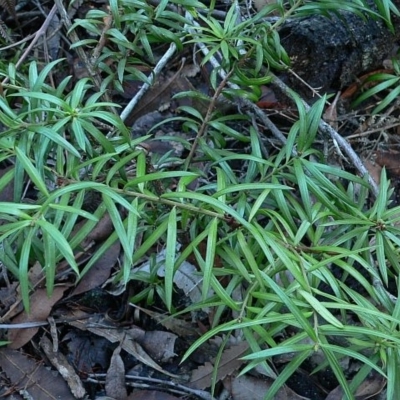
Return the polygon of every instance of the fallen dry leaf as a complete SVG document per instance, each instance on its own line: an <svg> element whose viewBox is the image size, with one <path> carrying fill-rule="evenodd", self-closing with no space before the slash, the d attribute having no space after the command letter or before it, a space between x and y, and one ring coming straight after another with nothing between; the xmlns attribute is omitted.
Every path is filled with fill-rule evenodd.
<svg viewBox="0 0 400 400"><path fill-rule="evenodd" d="M135 391L131 393L127 399L128 400L176 400L181 399L164 392L152 390L135 390Z"/></svg>
<svg viewBox="0 0 400 400"><path fill-rule="evenodd" d="M364 165L367 170L369 174L378 185L380 184L380 179L382 168L382 167L375 162L365 159L361 160L363 161Z"/></svg>
<svg viewBox="0 0 400 400"><path fill-rule="evenodd" d="M340 92L338 92L333 101L325 111L323 115L323 119L336 130L338 130L337 104L338 100L340 97Z"/></svg>
<svg viewBox="0 0 400 400"><path fill-rule="evenodd" d="M7 310L16 302L18 294L16 289L17 289L18 284L19 283L15 282L6 287L0 287L0 317L3 317L3 313Z"/></svg>
<svg viewBox="0 0 400 400"><path fill-rule="evenodd" d="M400 154L396 152L382 151L376 151L373 156L374 156L375 163L382 167L385 167L388 172L390 176L400 178L400 169L399 160Z"/></svg>
<svg viewBox="0 0 400 400"><path fill-rule="evenodd" d="M66 343L69 355L69 359L72 365L78 370L80 374L85 374L92 373L94 368L98 368L101 367L103 371L108 368L110 360L109 354L105 349L109 348L109 343L105 338L93 335L89 332L84 332L72 330L63 337L63 342Z"/></svg>
<svg viewBox="0 0 400 400"><path fill-rule="evenodd" d="M53 291L52 296L48 297L46 289L37 289L32 295L30 299L31 311L29 314L25 311L16 316L12 321L12 323L38 322L46 321L51 311L54 304L62 298L64 292L69 286L56 286ZM39 328L35 327L36 328L20 329L10 329L8 333L8 340L12 342L9 347L13 349L17 349L25 345L37 332Z"/></svg>
<svg viewBox="0 0 400 400"><path fill-rule="evenodd" d="M137 360L150 367L164 374L177 379L179 377L166 371L157 364L143 348L140 344L135 341L135 338L130 336L130 332L126 330L118 330L113 326L109 325L109 327L105 326L106 321L102 321L101 326L99 320L94 317L85 320L71 321L70 324L81 330L89 331L108 340L112 343L120 343L123 350L134 356ZM93 327L98 323L99 327Z"/></svg>
<svg viewBox="0 0 400 400"><path fill-rule="evenodd" d="M181 337L188 338L194 337L195 338L200 335L198 328L194 327L193 324L181 319L168 316L164 314L145 309L141 307L134 304L130 303L130 306L134 307L145 313L155 320L158 323L170 331L176 334Z"/></svg>
<svg viewBox="0 0 400 400"><path fill-rule="evenodd" d="M146 350L153 358L163 363L167 362L171 360L171 358L176 357L176 353L174 352L175 346L175 342L178 338L178 336L172 333L164 331L147 331L142 340L138 341Z"/></svg>
<svg viewBox="0 0 400 400"><path fill-rule="evenodd" d="M101 242L105 240L111 235L114 230L114 226L112 221L108 212L105 212L93 229L88 235L84 242L89 242L93 241L97 243L97 242Z"/></svg>
<svg viewBox="0 0 400 400"><path fill-rule="evenodd" d="M107 395L112 397L117 400L126 400L127 394L125 379L125 368L124 363L120 355L121 347L122 346L118 346L114 351L110 361L110 365L107 371L105 385L105 390Z"/></svg>
<svg viewBox="0 0 400 400"><path fill-rule="evenodd" d="M355 394L355 400L366 400L371 398L377 395L382 391L386 384L385 377L374 371L370 373L368 378L364 380L357 390ZM325 400L340 400L343 398L344 392L340 385L333 390L329 394Z"/></svg>
<svg viewBox="0 0 400 400"><path fill-rule="evenodd" d="M86 392L80 379L73 368L69 363L66 357L62 353L58 351L54 351L53 346L50 340L44 335L40 341L40 345L51 363L58 371L67 383L72 393L76 399L80 399L86 397Z"/></svg>
<svg viewBox="0 0 400 400"><path fill-rule="evenodd" d="M117 261L121 248L120 242L116 241L114 244L107 249L100 259L97 260L90 269L83 277L77 286L71 294L70 297L87 292L88 291L101 286L109 277L112 269Z"/></svg>
<svg viewBox="0 0 400 400"><path fill-rule="evenodd" d="M15 391L21 390L24 394L24 398L46 400L56 400L60 399L67 400L71 400L75 399L63 378L59 375L50 370L42 364L38 364L36 360L28 357L15 350L3 348L0 351L0 366L12 384Z"/></svg>
<svg viewBox="0 0 400 400"><path fill-rule="evenodd" d="M273 383L273 380L266 378L257 378L247 375L236 377L228 377L224 382L225 387L231 395L233 400L263 400L268 392ZM289 388L285 386L280 389L274 396L274 400L309 400L309 399L298 395Z"/></svg>
<svg viewBox="0 0 400 400"><path fill-rule="evenodd" d="M158 110L159 111L165 111L170 105L171 100L174 94L176 93L189 91L194 89L186 77L180 75L180 71L175 73L169 72L159 75L151 87L145 94L138 105L126 119L125 123L131 126L136 119L150 112ZM133 90L132 93L132 98L135 93ZM125 95L127 91L125 88Z"/></svg>
<svg viewBox="0 0 400 400"><path fill-rule="evenodd" d="M226 376L231 374L239 368L244 362L240 358L245 355L249 347L248 342L243 342L232 346L224 351L220 361L217 366L217 381L223 380ZM203 389L210 387L214 370L214 365L210 363L205 363L205 365L200 367L192 372L192 377L190 383L186 386L196 389Z"/></svg>

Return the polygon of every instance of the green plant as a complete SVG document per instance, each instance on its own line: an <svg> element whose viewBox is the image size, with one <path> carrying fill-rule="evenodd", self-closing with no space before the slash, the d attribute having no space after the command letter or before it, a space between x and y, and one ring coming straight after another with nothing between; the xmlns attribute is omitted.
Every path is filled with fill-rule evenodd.
<svg viewBox="0 0 400 400"><path fill-rule="evenodd" d="M378 105L373 109L372 113L377 114L386 108L391 104L395 102L400 92L400 84L399 86L400 78L400 69L399 64L397 60L393 60L393 65L394 73L377 73L370 76L365 80L364 84L372 84L372 87L368 89L357 98L353 105L357 106L364 101L371 98L375 95L390 90Z"/></svg>
<svg viewBox="0 0 400 400"><path fill-rule="evenodd" d="M66 77L54 88L47 81L63 60L57 60L40 69L35 61L25 65L27 74L17 72L13 66L0 65L2 76L10 75L0 100L0 161L10 168L0 177L0 188L12 187L12 199L0 202L0 260L20 282L25 309L29 309L29 294L35 284L29 280L28 270L37 262L43 268L49 295L52 291L59 261L66 260L79 280L117 239L122 243L123 255L115 282L139 281L142 287L132 301L161 299L171 314L215 307L212 329L193 344L185 357L214 335L226 335L240 329L251 348L243 373L261 363L275 380L266 398L271 398L303 361L317 353L325 358L320 368L330 365L349 400L360 383L373 369L388 378L388 400L397 391L399 348L399 307L386 287L399 273L399 207L391 207L389 183L382 172L380 194L373 204L369 204L370 188L366 181L350 173L328 165L315 141L326 98L319 99L308 113L297 97L298 120L292 123L285 145L267 155L264 150L265 144L250 117L237 114L221 115L216 104L220 94L236 102L238 95L257 101L263 84L270 82L269 69L284 69L290 62L280 43L278 27L289 16L296 17L335 10L337 6L330 2L279 2L266 8L260 13L242 22L235 3L229 10L223 23L210 16L213 10L196 1L162 1L156 8L143 1L110 1L111 14L96 10L74 24L72 30L86 29L97 37L74 42L73 47L92 51L93 65L103 77L101 93L94 92L90 79L78 80L70 90L71 77ZM127 79L150 80L141 70L155 62L154 46L172 43L180 50L203 44L207 51L201 63L206 64L219 55L220 64L209 77L216 94L212 98L192 92L183 95L207 100L210 105L204 114L193 106L182 106L180 116L163 122L181 121L183 130L195 137L196 147L187 140L179 140L196 160L208 164L203 170L188 159L172 166L170 153L158 159L146 154L144 143L152 134L133 139L130 131L114 111L118 104L101 100L105 91L113 87L121 91ZM202 302L181 310L174 303L174 274L190 256L194 258L202 276ZM84 266L78 265L75 255L83 241L107 213L115 230L96 250ZM339 361L346 356L360 361L361 367L354 377L346 376ZM268 363L280 354L294 354L281 374L276 375ZM368 12L368 8L358 2L346 2L347 10ZM387 10L394 8L390 2L381 2L378 9L388 21ZM281 17L272 24L261 19L276 10ZM147 255L151 260L148 271L136 271ZM185 6L187 12L184 16L169 9L171 5ZM243 298L235 300L232 294L238 287L244 290ZM156 247L165 248L164 260L157 260ZM350 287L351 278L359 283L362 294ZM88 208L87 196L98 198L97 204ZM162 279L156 274L162 263L166 272ZM103 32L105 18L113 18L109 28ZM234 312L240 316L227 322L224 317ZM218 75L221 70L227 71L222 82ZM222 268L215 268L216 259L221 260ZM198 187L192 191L191 184L197 180ZM108 38L99 45L103 35Z"/></svg>
<svg viewBox="0 0 400 400"><path fill-rule="evenodd" d="M256 365L283 353L296 354L280 375L276 379L266 398L274 398L276 392L301 363L315 353L323 353L326 362L315 370L330 365L348 398L352 398L354 391L373 368L385 376L396 377L398 373L392 359L398 356L399 333L398 328L398 308L383 287L398 274L399 229L397 225L400 209L389 207L389 186L383 174L381 194L372 207L366 209L368 190L365 182L356 176L324 164L321 155L311 147L317 130L314 121L320 117L322 101L303 115L302 123L294 124L289 135L288 144L275 156L266 161L253 152L247 173L258 172L247 180L250 184L229 181L227 177L236 175L229 168L229 160L238 159L239 155L216 150L212 152L216 164L225 169L213 199L219 199L219 206L241 226L233 231L219 225L220 233L215 239L216 254L226 262L222 270L215 270L214 274L230 276L232 284L223 289L212 277L210 283L216 297L197 305L193 305L190 310L201 308L220 300L214 328L192 346L186 357L212 336L226 334L241 329L251 345L252 353L244 359L253 361L241 372L244 373ZM339 360L345 356L359 360L364 366L348 384ZM230 299L232 291L241 282L245 282L248 289L242 302L235 302ZM238 319L225 323L217 319L227 307L241 314ZM360 284L363 295L350 287L346 280L351 277ZM196 195L174 193L167 196L197 199ZM290 156L290 149L296 145L301 152L296 157ZM395 393L395 379L388 385L388 393ZM199 258L199 264L204 266L204 275L209 264ZM276 341L275 336L284 332L284 340ZM362 324L347 323L355 318ZM321 286L329 287L330 293L325 293ZM235 209L225 209L226 205L234 205ZM260 336L260 341L254 341L254 335ZM263 187L264 181L274 185Z"/></svg>

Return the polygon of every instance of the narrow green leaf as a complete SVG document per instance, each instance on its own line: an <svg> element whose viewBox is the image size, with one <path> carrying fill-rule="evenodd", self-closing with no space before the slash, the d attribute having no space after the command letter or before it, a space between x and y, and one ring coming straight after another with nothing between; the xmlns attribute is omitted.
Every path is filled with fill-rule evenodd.
<svg viewBox="0 0 400 400"><path fill-rule="evenodd" d="M90 144L87 139L83 128L81 123L79 119L75 117L75 118L72 119L71 129L72 127L73 136L76 141L77 145L84 151L86 151L88 145L89 150L91 148Z"/></svg>
<svg viewBox="0 0 400 400"><path fill-rule="evenodd" d="M385 374L381 368L373 362L366 356L349 348L343 347L337 345L333 345L324 343L321 343L320 346L323 349L328 349L334 352L353 358L362 362L362 363L367 365L378 372L380 374L384 376L385 376Z"/></svg>
<svg viewBox="0 0 400 400"><path fill-rule="evenodd" d="M249 215L248 220L250 223L251 221L259 211L259 210L263 204L267 196L270 194L271 190L269 189L265 189L257 198L256 202L254 203Z"/></svg>
<svg viewBox="0 0 400 400"><path fill-rule="evenodd" d="M311 197L308 188L306 180L306 176L304 172L303 165L299 159L294 159L294 170L296 175L297 183L299 187L300 193L302 200L302 204L306 212L308 218L311 223L312 220L311 201Z"/></svg>
<svg viewBox="0 0 400 400"><path fill-rule="evenodd" d="M51 296L53 291L56 267L56 246L55 242L53 238L48 231L44 230L43 233L43 243L44 257L45 263L44 267L46 279L46 285L47 295Z"/></svg>
<svg viewBox="0 0 400 400"><path fill-rule="evenodd" d="M303 297L312 307L317 313L329 323L339 328L343 328L343 324L335 317L333 315L329 310L325 308L323 304L320 302L313 296L310 293L300 289L299 292Z"/></svg>
<svg viewBox="0 0 400 400"><path fill-rule="evenodd" d="M290 345L282 345L272 348L253 353L246 356L242 357L243 360L247 360L262 359L273 357L278 355L287 354L306 351L313 350L316 345L310 344L294 344Z"/></svg>
<svg viewBox="0 0 400 400"><path fill-rule="evenodd" d="M304 317L304 312L300 310L282 289L263 271L259 271L263 277L263 278L279 297L283 303L287 306L304 330L312 340L316 343L318 343L318 338L316 334L309 321Z"/></svg>
<svg viewBox="0 0 400 400"><path fill-rule="evenodd" d="M141 245L139 248L135 249L135 251L133 255L132 264L134 264L140 260L152 247L153 245L159 241L162 235L166 232L168 225L168 219L164 219L156 228L147 238Z"/></svg>
<svg viewBox="0 0 400 400"><path fill-rule="evenodd" d="M114 227L120 241L125 253L130 256L130 259L132 263L133 248L131 248L130 242L123 224L120 213L112 199L107 195L103 193L102 197L105 205L109 214Z"/></svg>
<svg viewBox="0 0 400 400"><path fill-rule="evenodd" d="M398 396L394 393L399 393L400 387L399 361L400 360L398 348L392 348L388 347L386 351L387 351L387 392L386 399L394 399Z"/></svg>
<svg viewBox="0 0 400 400"><path fill-rule="evenodd" d="M203 344L207 342L209 339L218 334L222 330L228 330L231 325L235 323L235 321L230 321L228 322L220 325L212 329L207 332L194 342L186 352L182 358L182 362L183 362L197 349Z"/></svg>
<svg viewBox="0 0 400 400"><path fill-rule="evenodd" d="M78 107L82 102L85 94L88 87L91 87L91 85L88 85L89 78L84 78L77 81L79 82L76 83L69 99L70 106L76 113Z"/></svg>
<svg viewBox="0 0 400 400"><path fill-rule="evenodd" d="M121 18L119 10L118 0L110 0L109 3L110 8L114 23L115 23L115 26L119 29L121 29Z"/></svg>
<svg viewBox="0 0 400 400"><path fill-rule="evenodd" d="M213 273L215 256L216 249L217 243L217 235L219 220L218 218L214 218L211 222L208 229L209 233L207 239L207 246L206 255L203 272L202 300L204 301L208 298L208 294L211 283L211 278Z"/></svg>
<svg viewBox="0 0 400 400"><path fill-rule="evenodd" d="M249 246L242 231L238 231L237 236L238 242L241 250L246 259L246 260L258 283L259 283L261 287L264 287L264 282L260 273L260 269L259 266L254 257L254 255L249 247Z"/></svg>
<svg viewBox="0 0 400 400"><path fill-rule="evenodd" d="M19 147L15 148L16 155L21 164L26 172L30 178L34 183L40 192L47 197L50 196L46 186L44 181L42 179L41 173L37 170L31 161Z"/></svg>
<svg viewBox="0 0 400 400"><path fill-rule="evenodd" d="M53 129L48 127L40 126L35 126L33 125L28 127L29 130L35 132L44 136L51 140L53 142L60 146L67 151L77 157L80 158L80 153L73 147L71 143L70 143L56 131Z"/></svg>
<svg viewBox="0 0 400 400"><path fill-rule="evenodd" d="M80 273L72 250L70 245L66 239L61 232L57 229L50 223L42 219L35 220L37 225L50 236L56 245L57 248L69 264L72 269L79 276Z"/></svg>
<svg viewBox="0 0 400 400"><path fill-rule="evenodd" d="M70 106L66 102L59 98L53 95L41 92L28 92L20 91L22 92L9 94L8 96L12 96L25 97L40 100L46 101L52 104L59 106L62 110L66 111L70 111Z"/></svg>
<svg viewBox="0 0 400 400"><path fill-rule="evenodd" d="M290 362L286 365L284 369L278 376L270 387L264 400L272 400L276 399L275 395L285 384L288 379L296 372L297 372L301 365L305 360L311 356L314 351L314 348L306 348L292 358Z"/></svg>
<svg viewBox="0 0 400 400"><path fill-rule="evenodd" d="M165 257L165 297L167 308L171 313L172 307L173 281L175 269L176 250L177 242L177 216L176 207L173 207L170 213L168 218L167 235L166 250Z"/></svg>
<svg viewBox="0 0 400 400"><path fill-rule="evenodd" d="M71 206L56 204L50 204L49 207L53 209L60 210L70 213L78 215L86 219L89 219L94 221L98 221L98 219L92 214L84 210Z"/></svg>
<svg viewBox="0 0 400 400"><path fill-rule="evenodd" d="M344 392L347 397L347 399L354 399L354 396L349 386L345 376L344 375L342 366L339 363L333 352L330 347L326 346L323 346L323 344L321 344L321 348L325 355L331 368L335 375Z"/></svg>
<svg viewBox="0 0 400 400"><path fill-rule="evenodd" d="M138 155L136 159L136 179L130 180L125 187L126 188L130 187L131 185L135 185L136 181L140 191L143 192L145 187L144 185L144 181L139 180L145 178L147 182L146 168L147 170L146 160L146 156L143 150Z"/></svg>
<svg viewBox="0 0 400 400"><path fill-rule="evenodd" d="M19 261L19 281L21 290L21 294L24 307L25 311L28 313L30 312L29 295L30 290L29 285L28 273L30 256L33 236L37 233L37 227L31 226L25 230L26 235L22 244L21 253Z"/></svg>
<svg viewBox="0 0 400 400"><path fill-rule="evenodd" d="M375 236L376 244L376 251L377 261L380 273L383 281L386 286L388 286L388 268L386 264L385 248L384 243L385 239L382 233L383 232L377 231Z"/></svg>

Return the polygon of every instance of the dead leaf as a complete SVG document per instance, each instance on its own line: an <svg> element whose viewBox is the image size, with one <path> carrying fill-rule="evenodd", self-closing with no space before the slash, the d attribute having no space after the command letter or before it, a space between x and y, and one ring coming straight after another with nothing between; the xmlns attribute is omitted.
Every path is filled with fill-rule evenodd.
<svg viewBox="0 0 400 400"><path fill-rule="evenodd" d="M112 269L116 262L120 253L121 247L120 243L121 242L117 241L107 249L100 259L97 260L90 269L83 277L77 286L71 294L70 297L87 292L88 291L101 286L109 277Z"/></svg>
<svg viewBox="0 0 400 400"><path fill-rule="evenodd" d="M380 177L381 175L382 167L375 162L367 159L362 159L363 163L369 174L378 185L380 184Z"/></svg>
<svg viewBox="0 0 400 400"><path fill-rule="evenodd" d="M149 310L145 309L134 304L130 303L130 306L137 308L151 317L158 323L167 329L181 337L187 338L194 337L198 337L200 334L197 327L196 329L193 324L181 319L168 316L164 314L159 313Z"/></svg>
<svg viewBox="0 0 400 400"><path fill-rule="evenodd" d="M15 282L6 287L1 287L0 290L0 317L1 317L3 313L7 310L16 302L17 298L17 288L18 284L19 283Z"/></svg>
<svg viewBox="0 0 400 400"><path fill-rule="evenodd" d="M98 222L93 229L88 235L84 242L86 243L89 242L93 241L97 243L105 240L111 235L114 230L114 226L112 221L108 212L105 212L105 213ZM84 244L81 245L85 246Z"/></svg>
<svg viewBox="0 0 400 400"><path fill-rule="evenodd" d="M202 284L203 276L199 273L194 265L186 261L184 261L179 268L175 273L173 281L176 286L180 289L184 291L185 295L189 297L192 303L195 304L201 301L202 297ZM165 276L165 265L161 265L160 269L158 271L158 276L163 277ZM210 290L208 294L210 298L214 293ZM207 312L208 309L205 306L202 311ZM166 255L162 252L160 252L160 256Z"/></svg>
<svg viewBox="0 0 400 400"><path fill-rule="evenodd" d="M246 354L246 353L249 348L248 342L242 342L233 346L232 346L224 351L217 367L217 381L223 380L226 376L231 374L239 368L244 362L244 361L239 358ZM205 365L200 367L192 372L192 377L190 383L186 386L196 389L203 389L210 387L214 370L213 364L209 363L205 363Z"/></svg>
<svg viewBox="0 0 400 400"><path fill-rule="evenodd" d="M22 391L24 393L24 398L47 400L56 400L60 399L67 400L71 400L76 399L71 393L66 383L60 375L56 374L43 365L37 363L37 361L26 356L15 350L3 348L0 351L0 366L12 383L16 391Z"/></svg>
<svg viewBox="0 0 400 400"><path fill-rule="evenodd" d="M355 394L355 400L366 400L371 398L377 395L382 391L386 384L385 378L380 374L378 372L372 371L367 379L364 380L358 388ZM342 400L344 392L341 386L339 386L332 390L329 394L325 400Z"/></svg>
<svg viewBox="0 0 400 400"><path fill-rule="evenodd" d="M128 400L177 400L181 398L176 397L164 392L152 390L135 390L135 391L131 393L127 399Z"/></svg>
<svg viewBox="0 0 400 400"><path fill-rule="evenodd" d="M175 73L171 72L162 74L157 77L156 81L145 94L138 105L126 119L125 122L127 125L131 125L140 117L150 112L155 111L163 112L170 108L172 97L177 93L187 92L196 90L184 74L179 71ZM190 97L177 99L175 104L181 106L191 106L197 109L201 114L205 114L210 103L199 97L195 98ZM130 97L132 97L137 90L135 90ZM131 88L135 87L132 83Z"/></svg>
<svg viewBox="0 0 400 400"><path fill-rule="evenodd" d="M382 167L385 167L388 172L390 176L400 178L400 165L399 163L400 153L395 152L383 151L376 151L373 155L375 163Z"/></svg>
<svg viewBox="0 0 400 400"><path fill-rule="evenodd" d="M358 77L357 81L352 84L342 93L341 98L343 100L352 98L355 94L359 92L361 88L365 90L366 90L377 85L377 81L367 81L369 77L375 74L382 73L392 73L395 71L388 69L380 69L378 70L372 71L365 74L360 77Z"/></svg>
<svg viewBox="0 0 400 400"><path fill-rule="evenodd" d="M86 392L80 379L73 368L69 363L66 357L62 353L58 351L54 351L51 341L44 335L40 341L40 345L51 363L58 371L67 383L73 395L78 399L85 398Z"/></svg>
<svg viewBox="0 0 400 400"><path fill-rule="evenodd" d="M184 261L174 275L173 281L176 286L183 290L186 296L188 296L193 304L200 302L202 298L202 284L203 276L198 271L194 265L186 261ZM160 277L165 277L165 264L163 263L165 260L165 250L161 250L156 257L156 261L160 266L156 274ZM133 274L140 271L146 272L150 272L150 261L147 261L139 267L132 269L131 273ZM209 298L213 295L213 291L210 289L208 293ZM207 313L209 310L206 306L201 310Z"/></svg>
<svg viewBox="0 0 400 400"><path fill-rule="evenodd" d="M46 42L49 55L51 60L56 60L60 49L61 33L62 23L57 13L55 13L47 28L46 35L48 39Z"/></svg>
<svg viewBox="0 0 400 400"><path fill-rule="evenodd" d="M94 368L98 368L101 367L104 371L108 368L110 360L108 352L108 348L111 347L109 341L102 337L92 335L90 332L72 331L63 336L63 342L66 342L70 357L71 364L82 374L92 373Z"/></svg>
<svg viewBox="0 0 400 400"><path fill-rule="evenodd" d="M172 360L170 359L176 356L174 351L175 347L175 342L178 337L174 334L169 332L161 331L149 331L145 333L144 338L140 341L138 341L147 351L153 358L163 363Z"/></svg>
<svg viewBox="0 0 400 400"><path fill-rule="evenodd" d="M112 343L121 343L122 349L137 358L140 362L164 374L174 378L178 378L178 376L170 373L159 366L147 353L140 344L135 341L130 335L129 331L116 330L114 326L105 327L106 321L102 321L102 324L100 328L99 320L93 317L86 320L71 321L70 324L82 330L86 330L105 338ZM92 326L97 324L99 324L98 328Z"/></svg>
<svg viewBox="0 0 400 400"><path fill-rule="evenodd" d="M32 295L30 299L31 313L29 314L25 311L16 316L12 321L12 323L38 322L45 321L48 317L54 304L62 298L64 292L69 286L56 286L53 291L52 296L48 297L46 289L37 289ZM13 349L17 349L25 345L37 332L39 328L35 327L36 328L22 329L10 329L8 333L8 340L12 342L9 347Z"/></svg>
<svg viewBox="0 0 400 400"><path fill-rule="evenodd" d="M261 11L264 7L277 3L277 0L254 0L254 5L257 11ZM279 12L277 11L273 11L273 12L268 15L279 15Z"/></svg>
<svg viewBox="0 0 400 400"><path fill-rule="evenodd" d="M340 97L340 92L338 92L335 97L334 100L329 106L326 110L323 115L323 119L331 126L336 130L338 130L338 126L337 107L337 103Z"/></svg>
<svg viewBox="0 0 400 400"><path fill-rule="evenodd" d="M120 355L121 347L122 346L118 346L114 351L110 361L110 365L107 371L105 385L105 390L107 395L111 396L117 400L126 400L127 394L125 379L125 368L124 363Z"/></svg>
<svg viewBox="0 0 400 400"><path fill-rule="evenodd" d="M266 378L261 379L246 375L243 376L235 377L234 376L226 378L224 382L225 387L231 395L233 400L263 400L268 392L273 383L273 380ZM284 386L274 395L274 400L309 400L309 399L298 395L288 387Z"/></svg>

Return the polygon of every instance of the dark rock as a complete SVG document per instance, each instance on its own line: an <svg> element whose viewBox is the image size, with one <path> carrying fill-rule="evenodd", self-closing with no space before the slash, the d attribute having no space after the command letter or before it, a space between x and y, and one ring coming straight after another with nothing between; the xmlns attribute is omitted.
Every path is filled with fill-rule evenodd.
<svg viewBox="0 0 400 400"><path fill-rule="evenodd" d="M339 90L353 82L361 73L372 70L381 66L383 61L391 52L397 38L389 29L384 21L380 18L373 19L369 16L362 17L354 13L341 11L337 14L331 13L329 17L320 15L294 20L284 25L280 32L281 42L292 60L292 70L312 87L322 93L332 90ZM291 87L307 98L310 98L311 91L291 74L287 74L287 78Z"/></svg>

